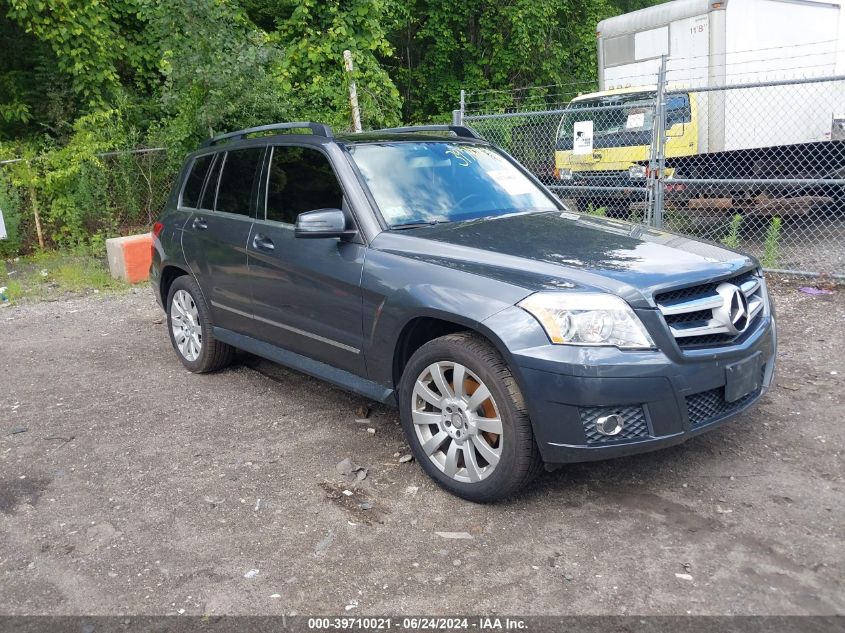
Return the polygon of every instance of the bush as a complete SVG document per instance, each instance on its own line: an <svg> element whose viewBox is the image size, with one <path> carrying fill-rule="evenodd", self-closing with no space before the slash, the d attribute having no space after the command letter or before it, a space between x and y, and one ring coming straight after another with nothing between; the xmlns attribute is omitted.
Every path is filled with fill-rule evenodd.
<svg viewBox="0 0 845 633"><path fill-rule="evenodd" d="M721 243L727 247L735 250L740 248L740 232L743 220L743 216L740 214L736 214L732 217L727 234L721 239Z"/></svg>
<svg viewBox="0 0 845 633"><path fill-rule="evenodd" d="M764 252L761 260L764 268L778 268L780 261L780 246L782 223L782 219L776 216L772 220L767 230L764 241Z"/></svg>
<svg viewBox="0 0 845 633"><path fill-rule="evenodd" d="M0 208L2 212L8 239L0 240L0 258L7 258L18 254L21 249L24 240L23 231L23 216L24 204L20 191L9 183L0 179Z"/></svg>
<svg viewBox="0 0 845 633"><path fill-rule="evenodd" d="M25 160L0 166L0 207L3 211L10 239L0 242L0 256L24 254L39 249L34 219L36 209L39 214L46 248L102 250L106 238L148 230L167 199L178 169L171 157L165 151L103 151L110 148L102 143L83 138L82 142L43 151L36 157L36 148L24 148ZM84 129L77 135L85 137Z"/></svg>

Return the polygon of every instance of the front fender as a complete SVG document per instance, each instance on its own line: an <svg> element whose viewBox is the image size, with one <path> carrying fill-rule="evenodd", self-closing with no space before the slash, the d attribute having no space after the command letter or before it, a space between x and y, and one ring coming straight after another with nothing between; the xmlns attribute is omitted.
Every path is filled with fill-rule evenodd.
<svg viewBox="0 0 845 633"><path fill-rule="evenodd" d="M427 262L373 250L368 256L362 280L364 350L369 378L389 388L394 387L392 374L394 353L402 331L412 320L422 317L434 318L457 324L476 331L489 338L501 351L504 346L494 331L483 324L486 319L510 307L528 295L531 291L503 282ZM420 283L407 283L408 279L426 280Z"/></svg>

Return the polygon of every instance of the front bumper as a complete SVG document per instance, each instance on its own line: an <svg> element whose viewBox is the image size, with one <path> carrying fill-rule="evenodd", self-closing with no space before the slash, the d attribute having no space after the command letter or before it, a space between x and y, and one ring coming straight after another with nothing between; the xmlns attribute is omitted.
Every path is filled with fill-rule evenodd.
<svg viewBox="0 0 845 633"><path fill-rule="evenodd" d="M149 275L150 285L155 299L158 305L164 310L164 299L161 295L161 261L160 256L156 253L154 253Z"/></svg>
<svg viewBox="0 0 845 633"><path fill-rule="evenodd" d="M774 318L767 316L741 344L689 353L682 352L676 347L663 351L621 351L615 348L548 345L520 349L511 353L511 364L525 396L536 439L545 462L551 464L590 461L645 452L677 444L723 424L752 406L772 383L776 352L776 332ZM726 368L730 365L755 356L760 362L760 388L733 402L725 401ZM611 413L620 414L626 423L618 436L603 436L595 430L596 418Z"/></svg>
<svg viewBox="0 0 845 633"><path fill-rule="evenodd" d="M573 171L571 179L560 180L558 184L565 185L615 189L619 191L600 191L602 195L609 196L613 195L628 198L644 197L647 193L647 182L645 178L631 178L627 171Z"/></svg>

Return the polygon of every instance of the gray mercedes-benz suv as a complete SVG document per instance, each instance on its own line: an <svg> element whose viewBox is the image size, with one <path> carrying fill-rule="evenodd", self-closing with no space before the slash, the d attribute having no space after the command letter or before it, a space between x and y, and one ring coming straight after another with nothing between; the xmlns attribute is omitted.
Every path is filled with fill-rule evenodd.
<svg viewBox="0 0 845 633"><path fill-rule="evenodd" d="M776 340L774 314L758 262L721 246L623 222L572 213L519 164L465 127L400 128L339 137L317 123L286 123L239 131L212 139L188 158L155 229L151 282L165 311L172 344L183 364L193 372L209 372L227 365L236 348L282 363L378 401L397 405L413 454L426 472L447 490L473 501L489 501L515 492L543 466L626 455L675 444L721 424L750 406L770 386L775 364Z"/></svg>

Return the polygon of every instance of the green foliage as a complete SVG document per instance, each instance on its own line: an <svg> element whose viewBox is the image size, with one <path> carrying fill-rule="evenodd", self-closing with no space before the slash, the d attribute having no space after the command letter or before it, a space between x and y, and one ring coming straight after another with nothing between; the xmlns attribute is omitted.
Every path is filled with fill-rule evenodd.
<svg viewBox="0 0 845 633"><path fill-rule="evenodd" d="M24 292L22 284L16 278L12 277L18 271L13 271L10 276L4 261L0 260L0 303L8 301L14 302L18 300L23 296Z"/></svg>
<svg viewBox="0 0 845 633"><path fill-rule="evenodd" d="M588 215L599 217L607 217L607 211L606 207L596 207L591 203L589 203L586 211L584 212Z"/></svg>
<svg viewBox="0 0 845 633"><path fill-rule="evenodd" d="M24 239L22 221L22 212L25 207L21 191L17 188L12 186L11 182L0 177L0 210L3 216L8 239L0 240L0 258L9 257L19 252ZM4 279L0 278L0 285L4 285Z"/></svg>
<svg viewBox="0 0 845 633"><path fill-rule="evenodd" d="M721 239L721 243L727 247L733 249L738 249L740 246L740 232L743 220L743 216L740 214L735 214L732 218L728 229L728 233Z"/></svg>
<svg viewBox="0 0 845 633"><path fill-rule="evenodd" d="M229 129L236 129L285 117L286 100L270 73L271 66L279 61L279 51L271 45L267 34L255 28L235 4L223 1L186 0L176 3L162 3L155 0L139 0L152 37L156 44L157 66L161 80L159 120L152 125L151 134L156 141L176 150L178 156L196 147L198 141Z"/></svg>
<svg viewBox="0 0 845 633"><path fill-rule="evenodd" d="M43 43L36 40L13 21L0 19L0 36L4 49L17 51L14 55L0 55L0 143L9 139L32 138L40 131L46 131L56 138L61 138L66 122L76 115L79 107L78 100L71 90L69 78L58 71L52 50Z"/></svg>
<svg viewBox="0 0 845 633"><path fill-rule="evenodd" d="M764 240L764 250L761 262L764 268L777 268L779 264L780 254L780 246L782 223L782 218L775 216L772 220L767 230Z"/></svg>
<svg viewBox="0 0 845 633"><path fill-rule="evenodd" d="M603 17L649 4L652 0L504 0L498 4L475 0L457 3L441 0L248 0L6 0L0 4L0 40L10 54L0 55L0 159L23 158L21 162L0 166L0 197L11 239L0 243L0 253L29 252L37 247L36 217L40 220L47 248L94 248L109 236L150 226L186 153L210 135L279 120L319 120L341 129L350 129L349 81L356 81L364 127L394 125L404 121L444 120L457 105L460 90L496 89L496 107L514 106L513 88L595 79L595 25ZM541 124L513 119L498 141L507 147L528 147L522 137L552 138L556 120ZM572 95L546 88L519 91L520 102L538 104ZM551 148L518 156L535 170L551 169ZM106 153L146 146L165 147L168 153L102 156ZM351 75L343 69L343 50L351 50L356 68Z"/></svg>
<svg viewBox="0 0 845 633"><path fill-rule="evenodd" d="M149 59L142 24L137 20L138 6L133 0L87 0L83 2L68 2L64 0L9 0L8 19L14 21L28 33L51 48L59 71L70 78L72 89L88 106L99 107L121 91L121 69L137 72L142 71Z"/></svg>
<svg viewBox="0 0 845 633"><path fill-rule="evenodd" d="M75 261L63 262L56 266L50 276L61 288L71 292L79 292L92 288L101 289L112 289L121 287L123 284L110 276L102 261L91 258L79 258Z"/></svg>
<svg viewBox="0 0 845 633"><path fill-rule="evenodd" d="M460 90L502 89L500 107L512 105L511 89L595 79L596 75L595 28L600 19L623 12L613 0L507 0L497 3L480 0L466 0L457 3L450 0L414 0L407 2L392 0L391 40L396 51L395 55L385 60L404 100L404 119L414 121L447 118L450 111L456 107ZM522 98L546 98L543 90L525 93ZM640 0L629 3L629 10L654 3Z"/></svg>
<svg viewBox="0 0 845 633"><path fill-rule="evenodd" d="M363 125L370 128L398 124L401 104L398 92L386 70L379 64L379 58L389 57L393 51L388 39L385 24L388 5L385 0L300 0L278 3L294 7L289 16L276 22L278 28L272 39L283 48L283 54L275 70L281 93L287 95L292 110L303 114L301 118L323 120L339 128L351 129L351 111L348 98L348 80L355 79L360 104ZM355 71L351 78L343 69L343 50L352 51Z"/></svg>
<svg viewBox="0 0 845 633"><path fill-rule="evenodd" d="M631 223L638 224L644 223L645 219L644 216L644 212L642 208L633 207L630 211L628 219ZM670 221L666 223L668 224L671 222L671 218L665 218Z"/></svg>
<svg viewBox="0 0 845 633"><path fill-rule="evenodd" d="M73 250L65 252L50 252L29 256L16 258L7 262L0 260L0 288L6 287L5 293L7 300L13 302L25 299L41 299L61 296L70 293L119 291L128 288L127 284L110 276L104 258L93 256L83 251Z"/></svg>
<svg viewBox="0 0 845 633"><path fill-rule="evenodd" d="M15 233L19 243L0 242L1 252L17 252L23 246L22 241L32 244L34 237L34 215L38 211L48 246L67 248L102 244L106 238L151 224L172 182L173 173L163 154L103 154L117 147L133 146L138 143L139 133L126 118L127 108L116 108L81 116L74 124L69 140L62 146L50 145L40 149L37 158L35 147L23 146L15 148L25 159L5 166L0 171L0 204L10 206L18 223Z"/></svg>
<svg viewBox="0 0 845 633"><path fill-rule="evenodd" d="M102 192L102 177L98 183L99 164L96 154L109 149L116 138L124 139L127 135L119 110L107 110L82 116L74 123L72 136L66 145L52 148L35 159L31 148L27 153L26 160L11 165L7 171L11 174L11 184L27 194L30 211L40 210L42 226L55 246L72 246L85 243L93 233L92 229L99 221L105 209L105 198Z"/></svg>

